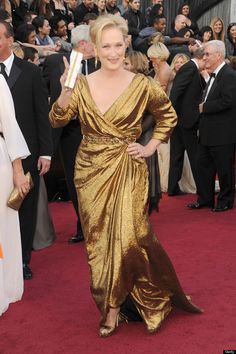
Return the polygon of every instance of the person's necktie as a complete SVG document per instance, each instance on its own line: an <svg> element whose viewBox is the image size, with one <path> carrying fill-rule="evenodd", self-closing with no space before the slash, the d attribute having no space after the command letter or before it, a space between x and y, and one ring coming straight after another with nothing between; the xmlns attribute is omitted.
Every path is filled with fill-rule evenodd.
<svg viewBox="0 0 236 354"><path fill-rule="evenodd" d="M216 75L215 73L211 73L210 76L209 80L208 81L204 91L203 90L202 102L205 102L209 89L210 85L212 81L212 79L214 79Z"/></svg>
<svg viewBox="0 0 236 354"><path fill-rule="evenodd" d="M6 81L8 80L8 76L5 70L6 67L4 63L0 63L0 67L1 69L0 74L2 74Z"/></svg>

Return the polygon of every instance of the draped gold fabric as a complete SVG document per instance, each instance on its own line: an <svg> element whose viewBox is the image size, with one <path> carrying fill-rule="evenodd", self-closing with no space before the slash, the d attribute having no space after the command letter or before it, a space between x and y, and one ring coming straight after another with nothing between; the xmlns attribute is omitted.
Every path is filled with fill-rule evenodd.
<svg viewBox="0 0 236 354"><path fill-rule="evenodd" d="M85 236L91 279L91 292L104 320L110 307L116 308L122 304L129 293L149 330L157 329L171 309L171 302L188 311L197 312L200 310L189 302L182 290L170 261L150 228L146 208L148 192L148 177L145 159L128 156L127 149L128 144L136 140L141 135L141 121L144 111L148 110L154 117L156 121L153 137L166 142L176 122L176 115L167 96L153 79L137 74L129 86L104 114L99 111L91 96L86 78L81 76L72 94L70 104L66 109L62 109L55 103L50 114L51 124L55 127L63 126L73 117L78 114L80 118L81 126L84 137L77 154L75 165L75 181L78 197L81 220Z"/></svg>

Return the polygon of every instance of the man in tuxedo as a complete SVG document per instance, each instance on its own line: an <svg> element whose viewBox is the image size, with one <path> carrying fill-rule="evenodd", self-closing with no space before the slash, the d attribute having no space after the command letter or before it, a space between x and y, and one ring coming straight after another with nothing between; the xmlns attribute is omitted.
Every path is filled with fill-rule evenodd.
<svg viewBox="0 0 236 354"><path fill-rule="evenodd" d="M199 119L199 104L202 99L203 90L205 86L205 81L199 72L204 69L205 65L203 48L200 48L195 51L192 59L181 67L177 73L174 79L170 97L171 102L177 113L178 117L178 122L170 138L170 161L168 187L168 192L169 196L186 194L180 190L178 183L182 175L185 149L187 152L190 163L191 168L196 185L198 186L197 176L196 157L198 143L198 139L197 135Z"/></svg>
<svg viewBox="0 0 236 354"><path fill-rule="evenodd" d="M197 202L187 205L191 209L198 209L204 207L210 207L215 212L227 211L233 207L235 191L235 183L234 160L236 136L236 73L224 62L225 54L225 46L222 41L214 40L204 44L204 51L205 67L211 75L207 84L203 101L199 106L200 115L199 132L199 147L197 157L197 167L199 176L198 195ZM220 190L217 199L217 203L215 207L215 180L216 174L218 175Z"/></svg>
<svg viewBox="0 0 236 354"><path fill-rule="evenodd" d="M39 176L47 173L50 167L50 161L52 153L52 142L51 129L48 118L48 106L46 90L43 81L40 70L37 66L18 58L13 54L11 49L13 41L13 31L11 25L3 21L0 21L0 58L1 72L5 77L11 91L14 103L17 121L23 134L32 155L22 161L25 173L30 172L34 183L34 187L26 197L19 211L19 215L22 243L23 265L23 273L25 279L32 279L32 272L29 267L36 222L38 194L39 188Z"/></svg>
<svg viewBox="0 0 236 354"><path fill-rule="evenodd" d="M76 154L82 138L80 124L77 116L74 119L70 121L68 125L62 128L53 129L54 145L54 151L56 151L60 141L60 145L64 168L68 189L77 217L77 233L68 241L71 243L76 243L84 240L81 224L79 219L77 195L74 183L74 166ZM94 56L94 48L90 40L89 33L89 25L79 25L72 30L71 35L71 41L73 49L83 54L82 74L87 75L98 69ZM44 62L43 67L43 75L47 83L49 89L50 101L50 107L57 99L61 92L60 78L64 71L63 55L55 54L47 57ZM69 53L64 56L69 60Z"/></svg>

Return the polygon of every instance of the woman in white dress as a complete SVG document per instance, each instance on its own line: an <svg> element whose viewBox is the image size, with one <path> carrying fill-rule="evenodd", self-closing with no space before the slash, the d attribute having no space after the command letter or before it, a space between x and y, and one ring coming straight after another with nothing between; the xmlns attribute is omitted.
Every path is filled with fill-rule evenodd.
<svg viewBox="0 0 236 354"><path fill-rule="evenodd" d="M1 94L0 99L0 174L1 178L0 189L0 242L2 253L2 257L0 257L0 316L6 311L10 303L16 302L21 299L23 292L22 258L20 232L18 216L18 212L7 207L7 201L14 186L17 187L21 194L27 193L29 189L29 185L24 175L22 166L21 159L30 155L28 148L16 120L15 116L14 107L10 91L4 77L0 73L0 90Z"/></svg>

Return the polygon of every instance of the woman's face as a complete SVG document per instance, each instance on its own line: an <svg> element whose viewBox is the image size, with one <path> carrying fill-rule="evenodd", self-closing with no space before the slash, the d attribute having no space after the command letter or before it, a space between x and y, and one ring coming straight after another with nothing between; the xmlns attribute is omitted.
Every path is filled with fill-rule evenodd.
<svg viewBox="0 0 236 354"><path fill-rule="evenodd" d="M236 41L236 25L233 25L230 29L229 33L231 38L232 38L232 40Z"/></svg>
<svg viewBox="0 0 236 354"><path fill-rule="evenodd" d="M133 70L132 69L132 65L129 57L126 57L123 64L124 69L128 70L129 71Z"/></svg>
<svg viewBox="0 0 236 354"><path fill-rule="evenodd" d="M211 35L212 35L210 31L207 31L203 33L203 42L207 42L211 39Z"/></svg>
<svg viewBox="0 0 236 354"><path fill-rule="evenodd" d="M109 28L103 30L101 36L101 40L97 47L97 53L101 63L102 68L113 71L121 68L123 65L126 47L123 34L118 28Z"/></svg>
<svg viewBox="0 0 236 354"><path fill-rule="evenodd" d="M105 0L98 0L97 5L100 11L101 9L103 12L104 8L105 10L106 4Z"/></svg>
<svg viewBox="0 0 236 354"><path fill-rule="evenodd" d="M223 28L222 22L220 20L216 22L215 23L213 27L214 32L218 34L221 33L221 32Z"/></svg>
<svg viewBox="0 0 236 354"><path fill-rule="evenodd" d="M39 30L41 34L47 36L45 35L49 35L51 27L50 26L48 20L44 20L43 26L39 28Z"/></svg>
<svg viewBox="0 0 236 354"><path fill-rule="evenodd" d="M36 31L32 31L28 36L28 43L34 45L35 45L36 37Z"/></svg>
<svg viewBox="0 0 236 354"><path fill-rule="evenodd" d="M188 31L184 34L184 38L190 38L191 37L191 33L192 32Z"/></svg>
<svg viewBox="0 0 236 354"><path fill-rule="evenodd" d="M158 15L162 15L164 11L164 8L161 6L158 11Z"/></svg>
<svg viewBox="0 0 236 354"><path fill-rule="evenodd" d="M189 7L190 6L186 5L182 7L182 13L184 16L188 16L189 14Z"/></svg>
<svg viewBox="0 0 236 354"><path fill-rule="evenodd" d="M160 59L158 58L154 58L150 57L150 61L152 62L152 66L153 66L155 73L158 69L158 66L160 62Z"/></svg>
<svg viewBox="0 0 236 354"><path fill-rule="evenodd" d="M42 0L42 3L45 4L49 4L50 2L50 0Z"/></svg>
<svg viewBox="0 0 236 354"><path fill-rule="evenodd" d="M185 65L185 62L183 58L184 57L179 57L176 61L174 65L174 69L176 73L184 63Z"/></svg>

